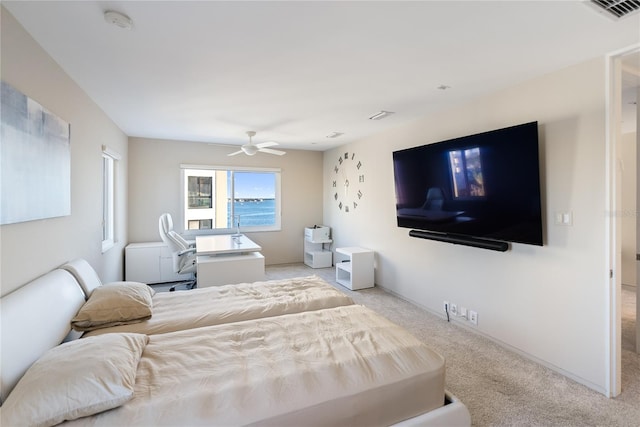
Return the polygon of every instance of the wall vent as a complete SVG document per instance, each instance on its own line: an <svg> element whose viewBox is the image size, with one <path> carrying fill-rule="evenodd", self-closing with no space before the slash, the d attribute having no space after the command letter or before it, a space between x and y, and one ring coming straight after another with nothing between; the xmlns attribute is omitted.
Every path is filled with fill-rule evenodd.
<svg viewBox="0 0 640 427"><path fill-rule="evenodd" d="M640 11L640 0L591 0L589 3L594 6L598 11L606 11L607 16L612 17L617 20Z"/></svg>

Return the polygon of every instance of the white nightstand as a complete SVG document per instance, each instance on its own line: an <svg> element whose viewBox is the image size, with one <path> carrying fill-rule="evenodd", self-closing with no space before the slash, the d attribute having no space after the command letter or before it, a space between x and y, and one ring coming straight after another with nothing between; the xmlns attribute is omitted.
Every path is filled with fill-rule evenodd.
<svg viewBox="0 0 640 427"><path fill-rule="evenodd" d="M347 247L343 248L336 248L336 252L350 257L342 262L336 262L336 281L340 284L351 290L355 290L374 287L374 252L368 249L357 247Z"/></svg>

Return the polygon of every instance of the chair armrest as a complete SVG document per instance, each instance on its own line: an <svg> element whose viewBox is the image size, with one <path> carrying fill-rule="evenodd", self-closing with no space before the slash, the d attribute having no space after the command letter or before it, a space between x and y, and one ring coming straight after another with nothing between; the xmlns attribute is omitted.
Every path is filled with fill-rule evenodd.
<svg viewBox="0 0 640 427"><path fill-rule="evenodd" d="M195 247L193 248L189 248L181 251L176 255L181 256L191 253L195 253L196 252L196 248Z"/></svg>

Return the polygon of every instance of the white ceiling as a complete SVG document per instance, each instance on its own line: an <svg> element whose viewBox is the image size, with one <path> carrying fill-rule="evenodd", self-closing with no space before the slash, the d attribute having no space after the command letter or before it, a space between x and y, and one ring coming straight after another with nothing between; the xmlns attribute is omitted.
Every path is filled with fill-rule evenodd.
<svg viewBox="0 0 640 427"><path fill-rule="evenodd" d="M376 1L292 1L284 2L262 1L5 1L1 2L54 59L127 135L132 136L229 144L245 144L247 129L259 132L253 142L278 141L282 148L325 150L410 121L531 78L640 42L640 13L615 22L580 1ZM128 15L134 22L132 30L124 30L104 22L103 11L114 10ZM367 118L383 109L396 113L376 122ZM325 137L332 132L345 133L334 140ZM440 91L439 85L451 87Z"/></svg>

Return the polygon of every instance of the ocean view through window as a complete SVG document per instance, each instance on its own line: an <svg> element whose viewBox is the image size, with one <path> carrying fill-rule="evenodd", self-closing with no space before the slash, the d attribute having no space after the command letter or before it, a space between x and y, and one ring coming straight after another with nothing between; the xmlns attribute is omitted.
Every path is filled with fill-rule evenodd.
<svg viewBox="0 0 640 427"><path fill-rule="evenodd" d="M218 234L236 232L238 219L240 232L280 230L280 169L211 167L207 166L190 166L182 165L183 209L183 226L186 234Z"/></svg>

